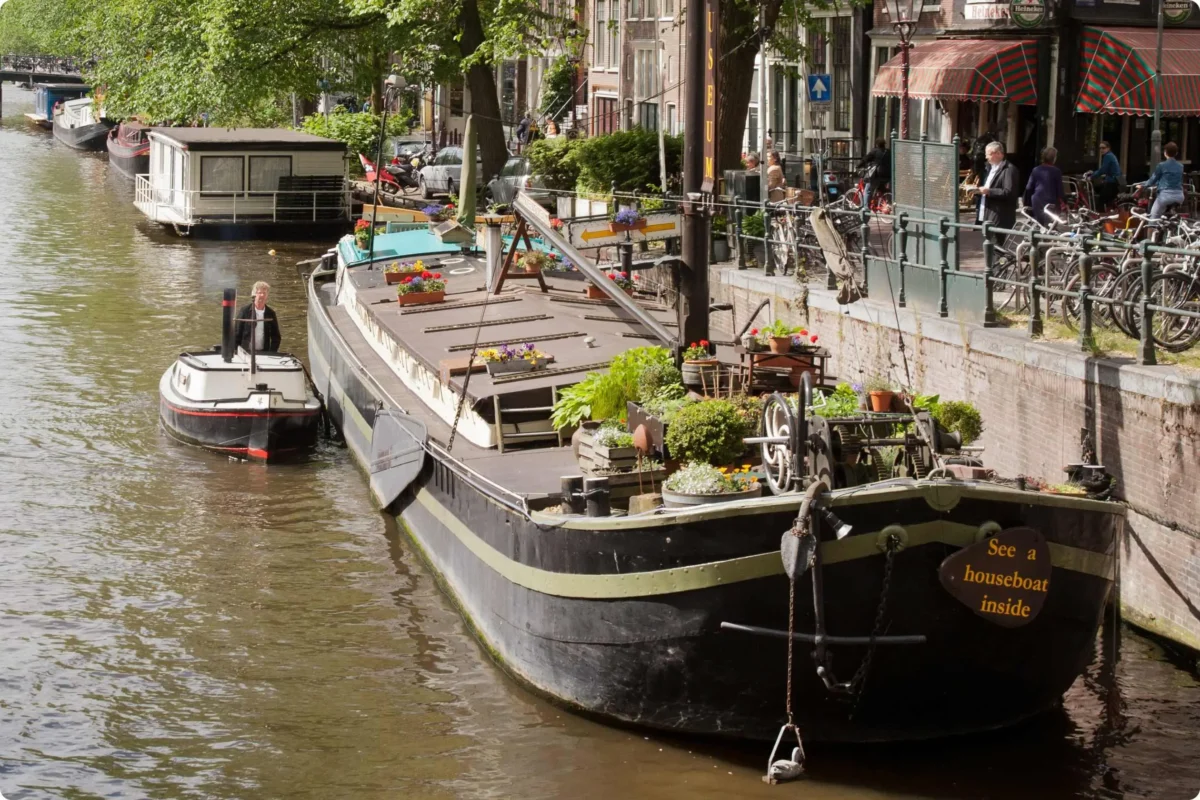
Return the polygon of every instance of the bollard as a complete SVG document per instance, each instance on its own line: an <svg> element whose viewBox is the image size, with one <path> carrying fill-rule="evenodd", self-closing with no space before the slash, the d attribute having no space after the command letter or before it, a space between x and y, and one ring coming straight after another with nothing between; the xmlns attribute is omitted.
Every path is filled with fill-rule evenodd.
<svg viewBox="0 0 1200 800"><path fill-rule="evenodd" d="M1140 342L1140 362L1144 365L1153 365L1157 364L1154 342L1152 333L1153 319L1153 312L1149 307L1150 299L1152 266L1149 248L1149 243L1144 241L1141 245L1142 258L1141 271L1141 292L1140 307L1141 315Z"/></svg>
<svg viewBox="0 0 1200 800"><path fill-rule="evenodd" d="M1081 282L1079 294L1079 304L1080 324L1079 343L1082 350L1089 351L1094 350L1093 323L1093 302L1090 295L1091 265L1091 241L1085 240L1082 244L1083 253L1080 262L1080 272Z"/></svg>
<svg viewBox="0 0 1200 800"><path fill-rule="evenodd" d="M898 307L906 307L906 282L905 267L907 263L908 232L907 228L908 218L907 213L901 213L896 220L898 230L895 238L897 243L897 250L896 254L899 277Z"/></svg>
<svg viewBox="0 0 1200 800"><path fill-rule="evenodd" d="M585 510L585 500L583 492L584 480L583 476L562 476L561 481L561 492L564 511L571 514L582 515Z"/></svg>
<svg viewBox="0 0 1200 800"><path fill-rule="evenodd" d="M939 267L939 317L948 317L948 301L947 294L949 237L948 233L949 221L943 217L939 222L939 235L938 240L940 256Z"/></svg>
<svg viewBox="0 0 1200 800"><path fill-rule="evenodd" d="M860 210L860 232L862 267L862 292L863 296L868 296L868 280L869 234L870 230L869 223L869 213L865 201L863 206Z"/></svg>
<svg viewBox="0 0 1200 800"><path fill-rule="evenodd" d="M610 515L610 480L606 477L588 477L583 480L584 494L586 498L586 516L591 517L606 517Z"/></svg>
<svg viewBox="0 0 1200 800"><path fill-rule="evenodd" d="M771 245L771 216L770 212L764 204L762 212L764 230L763 234L764 250L764 276L775 276L776 272Z"/></svg>
<svg viewBox="0 0 1200 800"><path fill-rule="evenodd" d="M743 210L740 205L735 208L734 213L735 236L737 244L737 269L742 270L747 269L745 249L745 243L742 230Z"/></svg>
<svg viewBox="0 0 1200 800"><path fill-rule="evenodd" d="M1032 230L1028 233L1030 268L1029 291L1030 313L1028 331L1031 336L1041 336L1043 332L1043 323L1040 304L1040 293L1038 289L1038 262L1037 243L1035 234Z"/></svg>
<svg viewBox="0 0 1200 800"><path fill-rule="evenodd" d="M983 322L985 326L996 326L996 313L994 303L993 271L994 267L994 247L989 229L990 223L985 221L982 225L982 246L984 258L984 279L985 301L984 318Z"/></svg>
<svg viewBox="0 0 1200 800"><path fill-rule="evenodd" d="M827 274L826 287L827 290L836 291L838 288L837 278L833 271L826 266L826 276ZM827 211L829 221L833 224L834 228L837 229L837 225L835 219L835 211ZM797 258L800 256L797 252Z"/></svg>

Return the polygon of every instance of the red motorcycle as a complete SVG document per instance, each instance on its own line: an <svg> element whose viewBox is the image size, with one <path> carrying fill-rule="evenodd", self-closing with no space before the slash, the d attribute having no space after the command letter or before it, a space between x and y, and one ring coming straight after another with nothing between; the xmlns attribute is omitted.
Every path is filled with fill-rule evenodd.
<svg viewBox="0 0 1200 800"><path fill-rule="evenodd" d="M373 185L379 180L380 191L388 195L394 195L402 192L402 187L395 177L386 169L381 173L377 173L374 163L359 153L360 162L366 174L366 181Z"/></svg>

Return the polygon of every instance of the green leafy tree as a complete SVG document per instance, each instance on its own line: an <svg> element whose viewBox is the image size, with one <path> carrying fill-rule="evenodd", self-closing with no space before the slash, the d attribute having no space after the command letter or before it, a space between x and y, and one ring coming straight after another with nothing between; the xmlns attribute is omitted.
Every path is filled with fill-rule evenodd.
<svg viewBox="0 0 1200 800"><path fill-rule="evenodd" d="M560 191L574 191L579 178L580 170L576 155L584 140L573 140L562 137L552 139L544 139L533 142L523 151L529 160L531 169L534 175L541 176L547 188Z"/></svg>
<svg viewBox="0 0 1200 800"><path fill-rule="evenodd" d="M659 183L658 133L638 128L582 140L574 157L579 169L579 187L586 191L607 193L615 182L618 192L645 191L648 185ZM668 174L674 174L681 170L683 136L665 136Z"/></svg>
<svg viewBox="0 0 1200 800"><path fill-rule="evenodd" d="M380 115L368 112L350 113L341 107L328 115L316 114L305 117L301 126L304 131L320 136L341 141L347 143L352 173L361 175L362 169L356 154L362 154L372 161L376 161L379 143ZM387 136L395 136L405 133L409 128L407 114L389 114L387 122Z"/></svg>

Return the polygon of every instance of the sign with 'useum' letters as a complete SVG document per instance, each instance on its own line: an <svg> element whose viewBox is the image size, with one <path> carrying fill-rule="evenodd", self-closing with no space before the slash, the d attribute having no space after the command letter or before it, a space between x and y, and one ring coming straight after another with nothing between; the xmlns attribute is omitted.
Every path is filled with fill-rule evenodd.
<svg viewBox="0 0 1200 800"><path fill-rule="evenodd" d="M1032 528L1014 528L1004 530L945 559L939 569L940 580L948 592L980 616L1003 627L1018 627L1029 623L1038 615L1047 597L1052 570L1049 549L1042 535Z"/></svg>

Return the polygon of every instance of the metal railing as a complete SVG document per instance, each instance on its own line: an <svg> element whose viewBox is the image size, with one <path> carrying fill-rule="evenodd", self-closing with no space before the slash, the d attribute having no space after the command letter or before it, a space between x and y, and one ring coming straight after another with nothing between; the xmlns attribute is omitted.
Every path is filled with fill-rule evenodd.
<svg viewBox="0 0 1200 800"><path fill-rule="evenodd" d="M91 68L95 66L94 60L80 61L73 58L62 58L51 56L37 55L3 54L0 58L0 70L18 72L71 75L78 76L84 68Z"/></svg>
<svg viewBox="0 0 1200 800"><path fill-rule="evenodd" d="M218 220L225 222L312 222L350 219L352 198L349 185L337 190L311 190L218 192L178 189L156 186L148 174L137 175L134 204L153 220L178 224L190 224Z"/></svg>

